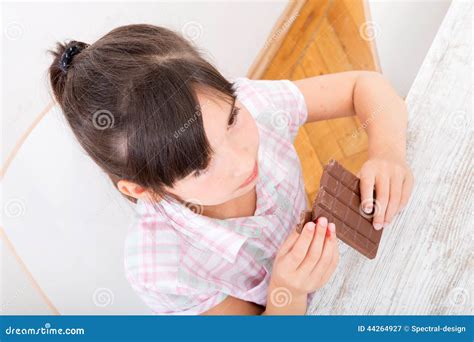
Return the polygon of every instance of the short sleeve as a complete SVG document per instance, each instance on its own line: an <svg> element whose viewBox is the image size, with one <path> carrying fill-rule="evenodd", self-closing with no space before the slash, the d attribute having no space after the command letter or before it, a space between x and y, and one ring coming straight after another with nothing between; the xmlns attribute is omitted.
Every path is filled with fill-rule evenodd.
<svg viewBox="0 0 474 342"><path fill-rule="evenodd" d="M255 99L253 109L258 112L258 119L266 124L269 128L282 134L293 142L297 134L300 127L305 124L308 114L305 99L298 87L290 80L251 80L245 79L253 90ZM252 96L247 89L246 94L251 101Z"/></svg>
<svg viewBox="0 0 474 342"><path fill-rule="evenodd" d="M124 246L124 270L127 279L132 288L147 306L157 315L198 315L208 310L223 301L228 295L215 289L199 290L183 286L178 282L179 262L179 238L172 228L165 223L151 220L139 220L127 234Z"/></svg>
<svg viewBox="0 0 474 342"><path fill-rule="evenodd" d="M161 289L155 286L146 285L130 278L129 277L129 282L137 294L150 309L157 315L199 315L212 308L224 300L228 295L219 291L211 291L207 293L185 293L177 288L173 290L166 288Z"/></svg>

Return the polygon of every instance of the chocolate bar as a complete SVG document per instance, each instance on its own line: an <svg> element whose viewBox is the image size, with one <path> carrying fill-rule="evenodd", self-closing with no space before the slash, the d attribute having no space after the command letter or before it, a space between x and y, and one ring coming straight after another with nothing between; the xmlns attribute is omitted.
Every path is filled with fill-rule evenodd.
<svg viewBox="0 0 474 342"><path fill-rule="evenodd" d="M373 201L373 212L368 214L363 211L361 206L360 179L347 170L341 165L332 159L324 168L320 183L320 187L316 198L313 204L312 210L308 210L303 212L300 218L300 222L297 227L298 234L302 231L303 225L310 221L316 222L318 217L323 216L336 225L336 233L338 238L371 260L376 256L383 229L379 230L375 230L372 225L374 212L376 209L377 204Z"/></svg>

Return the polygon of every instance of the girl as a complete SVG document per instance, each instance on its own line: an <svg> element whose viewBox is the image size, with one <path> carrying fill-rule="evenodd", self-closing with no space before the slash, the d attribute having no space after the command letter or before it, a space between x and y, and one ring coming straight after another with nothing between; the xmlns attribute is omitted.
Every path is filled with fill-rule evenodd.
<svg viewBox="0 0 474 342"><path fill-rule="evenodd" d="M405 161L405 138L407 111L404 103L382 76L374 72L358 71L314 77L292 82L288 80L268 81L239 77L229 82L187 41L173 31L150 25L129 25L115 29L91 45L75 41L58 45L50 69L50 79L55 96L79 142L97 164L107 173L118 190L128 199L137 204L138 219L127 235L125 246L125 272L131 285L156 314L304 314L312 295L331 278L339 259L336 226L323 217L306 224L300 235L294 229L306 204L300 162L293 146L298 129L304 123L357 114L369 134L369 158L360 171L363 203L372 203L371 196L375 185L378 208L374 218L374 230L388 225L395 215L408 201L414 177Z"/></svg>

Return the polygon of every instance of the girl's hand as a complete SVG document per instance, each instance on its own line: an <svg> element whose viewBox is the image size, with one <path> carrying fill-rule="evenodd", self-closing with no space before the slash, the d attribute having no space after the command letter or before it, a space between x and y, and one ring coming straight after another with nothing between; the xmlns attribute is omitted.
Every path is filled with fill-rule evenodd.
<svg viewBox="0 0 474 342"><path fill-rule="evenodd" d="M388 158L372 158L364 163L358 175L361 180L360 185L362 209L367 213L372 213L373 207L373 190L375 185L375 208L374 212L373 225L375 229L380 230L381 228L390 224L393 218L407 203L412 191L414 180L413 174L409 167L404 160Z"/></svg>
<svg viewBox="0 0 474 342"><path fill-rule="evenodd" d="M317 226L314 222L307 222L299 235L295 228L281 246L276 256L273 267L269 288L274 290L279 288L288 291L295 296L302 295L306 295L322 287L327 282L337 266L339 259L339 252L334 223L329 223L326 217L320 217L317 222ZM269 296L273 295L270 290Z"/></svg>

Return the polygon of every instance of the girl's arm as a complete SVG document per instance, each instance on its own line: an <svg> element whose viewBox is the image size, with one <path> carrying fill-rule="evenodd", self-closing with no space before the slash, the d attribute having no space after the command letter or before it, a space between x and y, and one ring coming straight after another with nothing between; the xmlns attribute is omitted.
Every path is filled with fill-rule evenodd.
<svg viewBox="0 0 474 342"><path fill-rule="evenodd" d="M291 302L286 305L274 305L269 299L266 308L257 304L239 299L235 297L229 296L220 303L201 315L304 315L307 308L307 297L306 293L301 295L295 295L291 297ZM268 289L269 296L276 291L280 290L274 286L270 285Z"/></svg>
<svg viewBox="0 0 474 342"><path fill-rule="evenodd" d="M232 296L227 296L223 301L202 314L203 315L261 315L264 310L263 307L251 302L248 302Z"/></svg>
<svg viewBox="0 0 474 342"><path fill-rule="evenodd" d="M413 175L405 160L407 118L408 114L404 100L399 96L390 84L380 73L367 71L351 71L302 79L294 82L304 96L308 111L307 122L312 122L354 115L359 117L362 126L352 134L357 135L360 129L366 129L369 138L368 159L360 169L362 204L368 204L365 209L370 213L374 186L376 191L376 203L374 219L374 228L380 229L390 223L395 215L408 201L413 185Z"/></svg>

